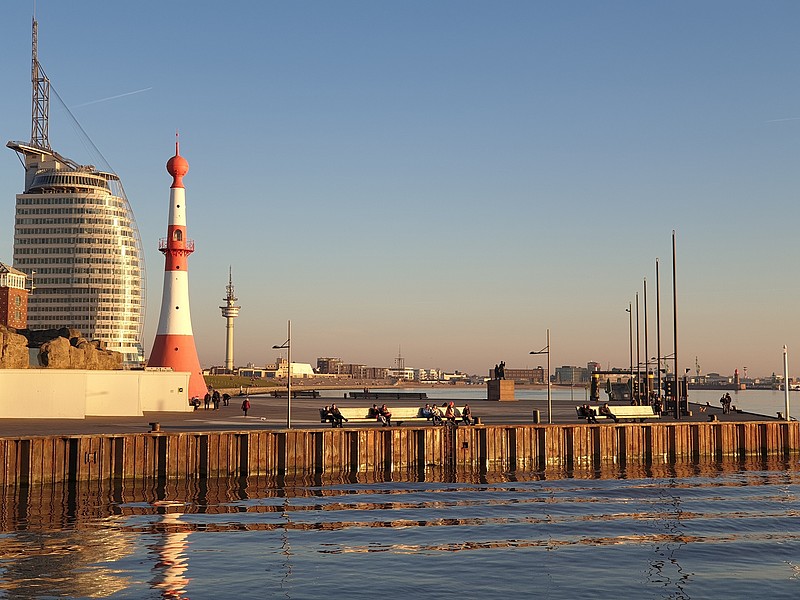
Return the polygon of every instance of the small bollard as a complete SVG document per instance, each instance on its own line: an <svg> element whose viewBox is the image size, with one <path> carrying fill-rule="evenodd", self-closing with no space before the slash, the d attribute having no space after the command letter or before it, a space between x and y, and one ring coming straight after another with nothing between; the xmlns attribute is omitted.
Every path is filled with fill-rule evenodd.
<svg viewBox="0 0 800 600"><path fill-rule="evenodd" d="M716 414L713 414L709 415L709 422L718 422L718 418Z"/></svg>
<svg viewBox="0 0 800 600"><path fill-rule="evenodd" d="M540 417L540 411L535 409L532 411L532 415L533 423L537 424L541 422Z"/></svg>
<svg viewBox="0 0 800 600"><path fill-rule="evenodd" d="M149 423L151 430L150 428L150 432L159 432L161 431L159 422L151 422Z"/></svg>

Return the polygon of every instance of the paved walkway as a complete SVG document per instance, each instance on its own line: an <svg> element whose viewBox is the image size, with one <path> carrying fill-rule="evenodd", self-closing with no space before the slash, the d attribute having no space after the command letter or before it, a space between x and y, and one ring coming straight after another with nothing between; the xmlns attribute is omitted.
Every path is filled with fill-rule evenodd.
<svg viewBox="0 0 800 600"><path fill-rule="evenodd" d="M287 424L287 399L263 395L251 396L251 408L247 418L242 415L240 398L233 397L229 406L221 406L219 410L204 410L182 413L147 413L142 417L92 417L84 419L0 419L0 437L57 435L140 433L150 431L150 422L159 422L161 430L166 432L189 431L218 431L272 429L285 429ZM492 402L484 400L469 400L474 414L485 424L533 424L533 411L538 409L542 424L547 422L547 400L523 400L511 402ZM318 410L327 404L336 403L341 407L369 406L372 402L356 399L345 399L339 391L324 392L321 398L298 398L291 401L292 428L313 428L330 427L320 423ZM708 421L712 414L721 422L731 421L776 420L772 417L747 413L722 414L720 407L691 405L693 414L682 421ZM553 423L585 423L584 419L578 419L575 412L576 401L553 403ZM420 406L418 399L387 402L388 406ZM466 401L457 399L457 391L452 399L461 407ZM670 416L664 416L661 421L675 421ZM361 424L354 427L371 426Z"/></svg>

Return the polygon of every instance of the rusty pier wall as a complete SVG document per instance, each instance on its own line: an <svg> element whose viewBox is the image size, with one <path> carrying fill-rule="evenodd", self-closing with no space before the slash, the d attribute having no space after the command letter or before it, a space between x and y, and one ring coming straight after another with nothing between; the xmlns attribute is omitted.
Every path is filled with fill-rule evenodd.
<svg viewBox="0 0 800 600"><path fill-rule="evenodd" d="M545 471L549 469L599 469L609 465L652 465L748 458L785 458L800 453L800 423L777 421L722 423L646 423L587 425L509 425L461 427L413 427L204 432L162 432L115 435L40 436L0 438L0 486L93 481L151 479L180 479L282 475L297 476L332 473L367 473L401 471L424 471L430 468L484 471Z"/></svg>

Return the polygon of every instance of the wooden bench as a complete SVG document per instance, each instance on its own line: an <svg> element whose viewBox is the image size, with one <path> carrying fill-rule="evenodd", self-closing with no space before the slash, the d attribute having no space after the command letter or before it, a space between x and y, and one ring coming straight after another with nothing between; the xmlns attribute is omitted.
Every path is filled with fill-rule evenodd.
<svg viewBox="0 0 800 600"><path fill-rule="evenodd" d="M596 417L598 421L602 419L612 419L616 422L628 420L644 422L647 419L657 419L661 416L655 413L652 406L648 405L643 406L627 405L608 405L611 414L610 416L600 414L600 406L595 406L591 405L591 407L596 413ZM581 407L576 405L576 412L580 418L586 418L586 416L581 414Z"/></svg>
<svg viewBox="0 0 800 600"><path fill-rule="evenodd" d="M319 398L320 394L319 390L292 390L292 398L295 399L299 397L306 397ZM288 390L275 390L271 392L272 396L277 398L281 397L286 398L288 393Z"/></svg>
<svg viewBox="0 0 800 600"><path fill-rule="evenodd" d="M647 419L656 419L660 418L660 415L655 413L652 406L648 405L642 406L626 406L609 406L613 417L616 423L622 420L636 420L643 422Z"/></svg>
<svg viewBox="0 0 800 600"><path fill-rule="evenodd" d="M361 391L349 392L349 397L355 399L378 400L399 400L403 399L420 400L427 400L427 393L423 392L383 392Z"/></svg>
<svg viewBox="0 0 800 600"><path fill-rule="evenodd" d="M422 415L422 408L416 407L389 407L391 414L391 421L392 425L401 425L405 422L426 422L433 423L432 419ZM339 407L339 411L347 422L352 423L381 423L375 416L369 416L370 407L359 408L345 407ZM455 418L456 422L463 422L462 411L463 407L455 407ZM320 421L323 423L330 421L322 414L324 409L320 409ZM444 414L445 407L441 407L442 414Z"/></svg>

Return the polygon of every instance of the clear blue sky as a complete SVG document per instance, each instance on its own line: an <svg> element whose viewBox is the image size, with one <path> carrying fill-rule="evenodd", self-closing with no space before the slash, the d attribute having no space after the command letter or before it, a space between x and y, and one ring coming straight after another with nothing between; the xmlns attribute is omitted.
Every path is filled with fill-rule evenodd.
<svg viewBox="0 0 800 600"><path fill-rule="evenodd" d="M671 230L676 229L681 366L726 373L747 367L749 376L782 371L782 345L789 344L791 373L800 372L798 197L800 190L800 2L486 1L131 2L38 0L40 59L55 88L124 183L145 244L148 275L147 352L155 335L164 269L156 241L165 235L170 178L165 170L177 128L190 169L186 182L189 233L198 246L189 263L193 325L203 365L223 363L225 332L220 310L230 264L242 313L236 321L236 364L270 362L292 319L294 360L314 363L317 356L340 356L344 361L389 366L401 347L407 365L482 373L502 359L510 368L544 364L527 352L544 347L546 327L552 331L552 364L626 366L629 354L627 307L648 277L649 355L655 355L655 258L661 258L662 353L672 353ZM2 7L2 141L30 138L30 2L12 2ZM8 148L0 161L0 260L11 261L15 194L22 190L23 170ZM80 162L98 164L55 99L51 108L50 139L55 150Z"/></svg>

